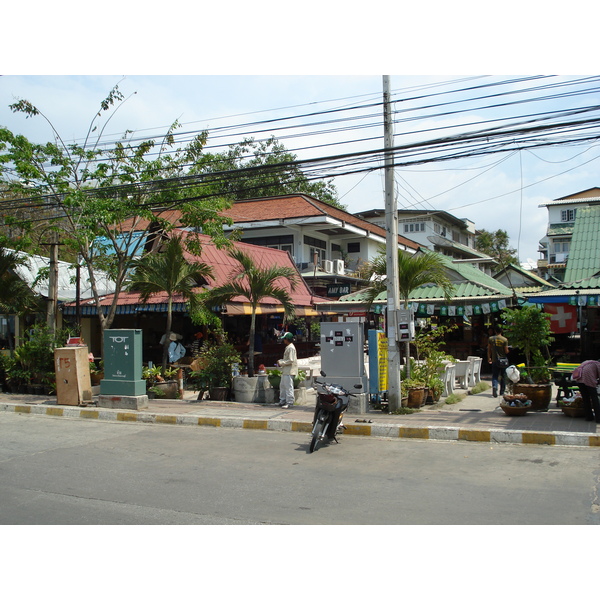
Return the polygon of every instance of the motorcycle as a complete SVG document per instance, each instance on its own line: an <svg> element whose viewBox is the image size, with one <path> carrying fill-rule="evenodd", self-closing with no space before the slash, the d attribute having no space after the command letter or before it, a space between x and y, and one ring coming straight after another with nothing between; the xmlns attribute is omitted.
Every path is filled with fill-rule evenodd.
<svg viewBox="0 0 600 600"><path fill-rule="evenodd" d="M342 413L347 410L350 396L356 396L337 384L320 381L315 379L314 383L321 387L317 389L317 398L313 422L312 437L309 448L309 453L315 451L319 445L327 438L339 443L336 436L338 432L342 431L344 427L342 423ZM362 389L362 385L356 384L354 389ZM321 370L321 376L325 378L326 374Z"/></svg>

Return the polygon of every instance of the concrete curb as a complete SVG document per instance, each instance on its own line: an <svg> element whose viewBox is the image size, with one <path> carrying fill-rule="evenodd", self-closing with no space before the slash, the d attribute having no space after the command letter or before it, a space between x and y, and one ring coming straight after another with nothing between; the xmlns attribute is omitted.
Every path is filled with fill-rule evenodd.
<svg viewBox="0 0 600 600"><path fill-rule="evenodd" d="M494 443L528 444L589 447L600 447L600 434L578 433L580 432L566 433L495 429L475 429L445 426L415 426L396 424L376 423L378 424L347 424L344 435L351 435L373 437ZM137 412L129 412L107 409L8 403L0 403L0 411L18 413L83 419L158 424L200 426L298 432L310 433L312 427L310 422L279 419L268 419L237 417L213 417L189 415L172 415L161 413Z"/></svg>

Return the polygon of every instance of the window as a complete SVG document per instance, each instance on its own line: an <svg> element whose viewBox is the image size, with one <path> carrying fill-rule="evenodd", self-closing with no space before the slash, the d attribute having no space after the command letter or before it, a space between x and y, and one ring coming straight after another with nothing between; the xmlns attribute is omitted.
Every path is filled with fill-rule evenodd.
<svg viewBox="0 0 600 600"><path fill-rule="evenodd" d="M576 217L576 213L577 209L564 209L566 210L561 210L561 222L572 222L574 221Z"/></svg>
<svg viewBox="0 0 600 600"><path fill-rule="evenodd" d="M347 252L350 253L359 253L360 251L360 242L353 242L347 244Z"/></svg>

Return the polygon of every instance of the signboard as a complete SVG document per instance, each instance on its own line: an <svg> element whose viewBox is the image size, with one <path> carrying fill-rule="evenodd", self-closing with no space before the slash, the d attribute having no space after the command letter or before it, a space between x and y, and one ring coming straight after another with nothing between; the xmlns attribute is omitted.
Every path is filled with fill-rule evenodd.
<svg viewBox="0 0 600 600"><path fill-rule="evenodd" d="M349 283L342 284L327 284L327 297L338 297L349 294L351 290L351 287Z"/></svg>
<svg viewBox="0 0 600 600"><path fill-rule="evenodd" d="M369 391L372 395L388 390L388 340L383 331L377 330L369 330L368 334L369 348Z"/></svg>
<svg viewBox="0 0 600 600"><path fill-rule="evenodd" d="M550 328L553 333L570 333L578 331L577 322L577 307L566 304L544 304L544 310L551 315L550 320Z"/></svg>

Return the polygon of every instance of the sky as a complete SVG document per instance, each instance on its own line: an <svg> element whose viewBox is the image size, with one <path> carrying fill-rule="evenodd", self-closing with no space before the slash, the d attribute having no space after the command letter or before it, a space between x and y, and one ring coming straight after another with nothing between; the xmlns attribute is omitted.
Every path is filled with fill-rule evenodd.
<svg viewBox="0 0 600 600"><path fill-rule="evenodd" d="M103 139L116 140L127 130L133 130L135 136L162 135L176 119L181 123L180 131L209 130L209 145L216 150L266 127L267 131L254 136L259 138L272 133L301 159L383 146L383 129L379 106L357 112L373 115L364 120L371 127L310 136L292 137L296 134L327 130L329 125L297 130L277 129L281 124L244 128L240 124L284 116L299 115L355 105L381 102L383 91L382 76L270 75L15 75L0 76L0 124L39 143L52 139L51 127L39 116L27 119L21 114L14 114L7 106L17 99L28 99L47 116L64 140L82 140L101 101L116 83L126 98L104 130ZM507 230L512 247L518 250L521 263L539 259L538 242L544 236L547 224L547 209L538 206L545 202L599 185L600 146L588 145L526 150L418 166L399 167L395 169L398 208L420 208L446 211L457 217L472 220L477 228ZM384 170L337 177L334 181L342 204L351 212L385 207ZM456 88L512 78L508 76L482 77L466 80L465 76L392 75L389 79L393 97L448 89L439 82L458 81ZM472 112L435 120L452 125L484 115L475 107ZM419 136L405 136L412 124L394 125L395 144L403 144ZM235 123L235 135L225 136L220 128ZM517 105L510 114L521 114L525 109ZM419 121L418 127L431 126L432 121ZM374 138L366 142L351 142L365 137Z"/></svg>
<svg viewBox="0 0 600 600"><path fill-rule="evenodd" d="M281 7L281 3L257 2L252 10L244 3L200 9L175 0L167 7L139 12L139 2L105 2L106 12L61 0L53 12L43 3L28 15L28 41L23 45L22 32L9 30L0 43L0 124L40 142L51 139L51 128L39 117L27 119L7 107L18 98L28 99L47 115L64 140L82 140L99 103L116 83L127 98L105 129L105 138L115 139L128 129L141 136L162 133L176 119L182 124L181 131L208 129L253 121L382 101L382 73L389 73L393 100L427 85L485 75L479 82L525 75L563 73L568 78L593 74L594 45L585 46L594 29L583 16L588 2L580 2L578 14L560 14L560 19L535 9L543 4L506 2L501 13L478 2L430 3L426 9L399 7L397 3L379 2L376 11L341 11L342 3L305 3L302 11ZM590 145L507 153L395 170L398 207L441 210L474 222L476 227L490 230L505 229L522 262L538 260L538 243L545 233L548 209L538 207L541 203L600 185L597 175L600 148ZM350 140L363 137L361 129L330 134L281 139L300 159L383 146L382 116L373 115L367 133L371 142L349 144ZM335 178L340 200L352 212L385 206L383 170ZM483 115L474 108L472 113L446 117L442 122L453 125ZM411 125L395 124L395 143L406 143ZM209 144L239 142L244 131L237 127L238 135L227 138L209 134ZM109 19L118 6L119 26ZM272 129L277 138L295 132ZM65 20L56 18L77 7L77 11ZM9 7L17 19L23 9ZM552 41L561 34L560 48Z"/></svg>

